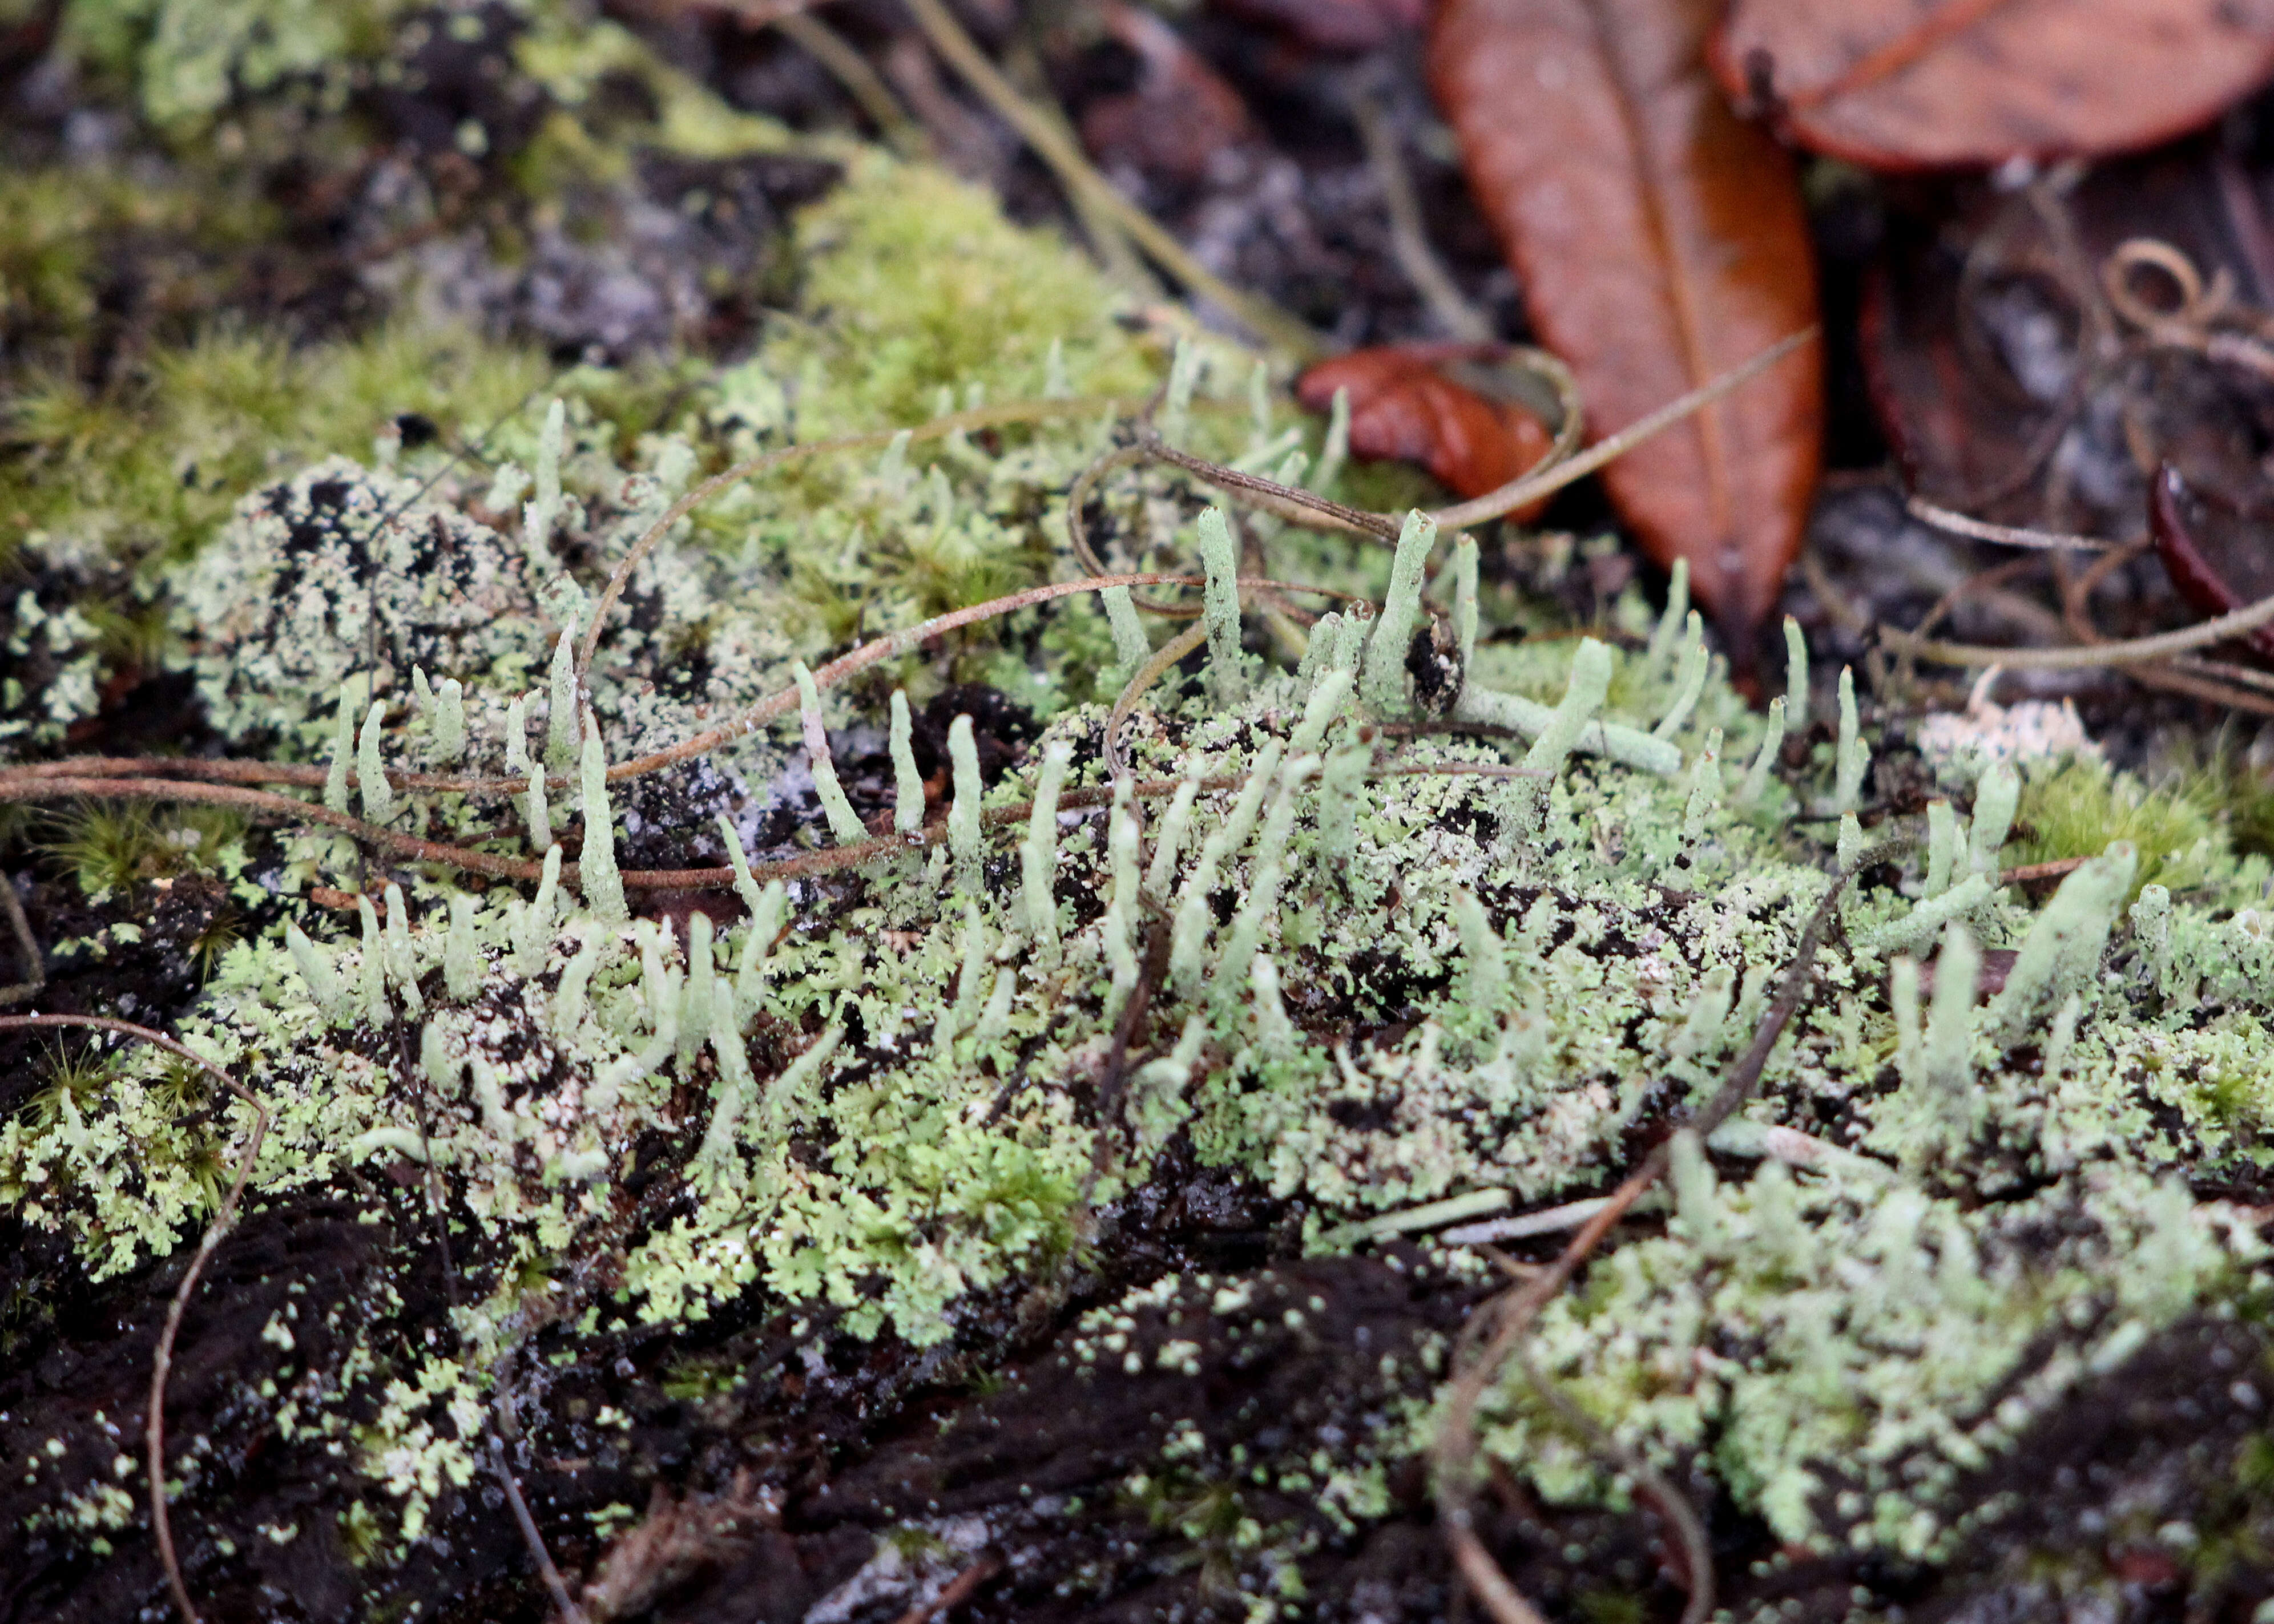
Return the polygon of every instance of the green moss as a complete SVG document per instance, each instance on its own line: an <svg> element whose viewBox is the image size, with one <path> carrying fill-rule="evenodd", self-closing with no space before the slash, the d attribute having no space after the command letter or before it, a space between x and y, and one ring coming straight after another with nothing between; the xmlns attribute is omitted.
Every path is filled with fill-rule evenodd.
<svg viewBox="0 0 2274 1624"><path fill-rule="evenodd" d="M2097 854L2113 841L2128 841L2140 854L2134 890L2157 883L2176 892L2199 890L2224 873L2230 855L2230 839L2218 817L2223 798L2202 775L2182 776L2152 787L2090 756L2072 756L2026 771L2015 823L2017 838L2007 847L2007 861L2018 866Z"/></svg>
<svg viewBox="0 0 2274 1624"><path fill-rule="evenodd" d="M178 560L195 551L257 481L333 453L367 457L397 413L425 413L454 438L476 438L527 399L547 373L534 351L492 343L463 332L388 327L358 341L294 350L275 338L218 330L180 350L162 350L139 377L97 394L61 372L34 373L13 401L7 425L16 452L0 465L0 512L10 524L9 546L38 545L49 565L90 567L154 556Z"/></svg>
<svg viewBox="0 0 2274 1624"><path fill-rule="evenodd" d="M49 861L74 878L83 894L97 902L149 880L186 874L219 872L230 848L241 840L249 825L242 815L224 808L189 807L158 811L138 804L94 803L55 816L39 847Z"/></svg>
<svg viewBox="0 0 2274 1624"><path fill-rule="evenodd" d="M990 195L937 169L870 156L849 184L803 215L798 230L807 268L802 301L813 320L770 348L767 364L775 377L798 382L797 416L805 437L914 424L937 412L943 388L957 405L1042 394L1052 344L1058 345L1068 385L1079 395L1141 395L1155 380L1138 348L1111 320L1116 301L1105 279L1048 234L1011 226ZM953 262L954 275L939 274L939 266Z"/></svg>

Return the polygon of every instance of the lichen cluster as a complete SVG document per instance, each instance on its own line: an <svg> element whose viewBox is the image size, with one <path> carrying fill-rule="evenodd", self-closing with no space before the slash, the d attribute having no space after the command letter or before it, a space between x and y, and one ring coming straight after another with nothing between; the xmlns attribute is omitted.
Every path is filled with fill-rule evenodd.
<svg viewBox="0 0 2274 1624"><path fill-rule="evenodd" d="M323 1361L262 1398L281 1436L334 1443L383 1495L353 1530L360 1550L399 1558L478 1465L493 1373L543 1328L568 1357L621 1330L778 1311L923 1351L953 1342L979 1303L1059 1303L1083 1257L1176 1154L1260 1183L1321 1252L1367 1245L1425 1202L1527 1210L1600 1191L1713 1088L1752 1034L1836 868L1855 875L1803 1004L1747 1113L1705 1146L1676 1138L1670 1204L1546 1312L1537 1362L1614 1436L1659 1461L1696 1455L1785 1542L1925 1556L1963 1531L1962 1481L2069 1392L2181 1317L2239 1299L2260 1254L2248 1222L2188 1186L2263 1165L2274 955L2264 859L2236 857L2213 823L2149 876L2120 840L2037 900L1999 877L2033 810L2131 793L2090 756L1946 752L1943 794L1924 818L1857 821L1872 748L1845 678L1836 714L1811 730L1805 670L1766 718L1736 695L1680 594L1656 620L1631 594L1598 637L1480 641L1480 611L1517 607L1418 516L1393 553L1250 523L1241 539L1314 583L1379 598L1303 626L1276 596L1239 605L1232 529L1167 474L1125 468L1104 481L1090 525L1109 565L1206 570L1204 669L1159 688L1126 725L1130 786L1117 799L1104 748L1109 704L1148 646L1126 602L1065 604L877 667L882 680L805 696L802 717L660 778L607 784L604 769L742 713L853 640L1080 568L1065 534L1065 491L1158 378L1168 432L1212 454L1346 493L1338 447L1287 414L1229 346L1136 335L1074 259L937 175L871 160L804 226L805 320L633 436L573 373L496 429L481 476L403 444L282 471L161 578L171 650L229 751L328 765L328 798L373 822L548 861L542 882L479 887L439 866L383 866L333 833L295 830L223 865L262 931L230 951L184 1031L275 1113L252 1178L255 1210L388 1188L448 1233L462 1286L448 1351L343 1322ZM158 1055L135 1052L0 1129L0 1199L108 1276L181 1246L211 1210L253 1120ZM731 456L1004 400L1095 409L805 462L699 510L636 571L582 695L568 662L610 566L679 492ZM909 747L907 705L964 680L991 681L1047 721L1039 741L990 789L963 724L929 788ZM1552 1497L1623 1497L1629 1486L1510 1371L1489 1405L1487 1449ZM889 758L899 830L942 832L859 871L762 883L747 866L866 836L832 758L856 748ZM1386 1400L1378 1431L1304 1477L1338 1524L1381 1515L1383 1462L1426 1441L1427 1416ZM734 863L734 900L651 910L619 868ZM1103 1380L1135 1320L1218 1291L1171 1275L1079 1328ZM38 1460L64 1527L116 1530L115 1487ZM426 795L389 786L399 767L516 774L550 795ZM11 746L48 743L98 703L92 665ZM1234 1522L1225 1546L1286 1600L1291 1557ZM18 603L15 635L66 650L93 635ZM352 889L351 914L313 906L318 884ZM1475 1282L1474 1255L1449 1247L1437 1267ZM1140 1364L1184 1359L1164 1330Z"/></svg>

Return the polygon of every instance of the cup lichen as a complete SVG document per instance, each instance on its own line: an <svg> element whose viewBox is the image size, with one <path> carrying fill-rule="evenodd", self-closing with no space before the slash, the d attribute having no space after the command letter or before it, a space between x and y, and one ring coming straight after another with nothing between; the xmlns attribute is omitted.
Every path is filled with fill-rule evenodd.
<svg viewBox="0 0 2274 1624"><path fill-rule="evenodd" d="M1137 394L1171 365L1163 432L1274 466L1293 447L1227 346L1141 343L1092 272L936 172L875 160L806 222L810 312L668 425L623 445L599 390L568 378L501 428L494 451L535 482L329 455L269 482L162 584L207 719L232 752L330 764L324 801L489 850L543 857L525 888L368 856L312 824L244 848L230 882L263 924L228 953L181 1032L268 1106L251 1199L400 1206L448 1235L460 1290L448 1352L400 1334L410 1266L393 1264L290 1397L259 1401L279 1435L348 1444L386 1504L358 1545L382 1564L423 1538L478 1467L499 1359L545 1335L573 1360L629 1335L779 1316L950 1360L985 1317L1056 1314L1086 1256L1176 1166L1244 1180L1316 1250L1367 1245L1386 1215L1560 1203L1601 1191L1708 1092L1751 1036L1841 856L1864 873L1740 1132L1677 1143L1673 1207L1660 1231L1618 1244L1540 1320L1537 1362L1599 1425L1650 1461L1698 1462L1793 1546L1931 1557L1964 1527L1962 1481L2144 1339L2242 1290L2261 1250L2240 1212L2189 1189L2270 1162L2274 933L2258 911L2268 869L2204 833L2129 909L2135 853L2105 840L2042 906L1999 880L2007 831L2047 778L1983 774L1968 831L1937 801L1916 847L1871 853L1858 810L1873 754L1847 673L1832 757L1788 778L1776 746L1806 715L1804 681L1765 718L1751 712L1679 602L1640 653L1602 637L1480 640L1475 550L1455 545L1456 718L1531 740L1515 778L1504 740L1434 726L1409 688L1434 526L1417 515L1389 557L1305 554L1326 585L1387 594L1382 613L1321 619L1299 671L1244 647L1227 523L1159 470L1118 469L1098 484L1109 565L1206 561L1209 680L1157 692L1122 731L1132 780L1172 796L1141 850L1134 793L1107 794L1108 673L1138 655L1120 608L1067 607L885 664L880 685L818 686L824 656L997 589L1074 573L1065 492L1115 438L1111 406L812 460L692 515L636 569L582 688L568 655L614 561L704 467L742 450L1010 399ZM136 1051L92 1086L0 1125L0 1199L107 1280L177 1250L214 1206L212 1169L251 1140L242 1102L175 1109L164 1057ZM1555 1500L1624 1492L1515 1372L1493 1393L1485 1448ZM1356 1523L1384 1509L1383 1474L1431 1425L1417 1399L1342 1457L1238 1463ZM971 717L953 720L929 784L915 764L912 704L979 680L1042 711L1042 737L987 784ZM1293 1560L1229 1485L1194 1468L1131 1485L1262 1571L1291 1598ZM795 685L798 721L648 777L606 774ZM1167 1319L1141 1347L1109 1315L1079 1324L1091 1357L1186 1372L1201 1356ZM889 796L900 846L866 870L754 872L821 844L858 844ZM385 787L421 745L517 786L497 795ZM734 874L689 916L632 882L716 857ZM53 1503L91 1538L113 1513L81 1483ZM311 898L352 873L356 931L341 932ZM1776 1129L1831 1147L1803 1169L1763 1151ZM541 799L574 750L574 835ZM1196 1311L1172 1274L1144 1312ZM2005 988L1983 1002L1977 976L2010 952ZM927 840L926 796L947 800L945 840ZM1608 633L1650 624L1632 594ZM969 282L923 274L953 253Z"/></svg>

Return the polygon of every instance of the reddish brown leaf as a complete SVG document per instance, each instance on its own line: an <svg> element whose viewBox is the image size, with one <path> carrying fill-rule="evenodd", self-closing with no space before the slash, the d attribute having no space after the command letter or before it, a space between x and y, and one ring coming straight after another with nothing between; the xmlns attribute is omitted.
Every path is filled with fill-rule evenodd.
<svg viewBox="0 0 2274 1624"><path fill-rule="evenodd" d="M1432 86L1459 137L1471 184L1523 282L1527 308L1541 338L1577 375L1591 436L1609 434L1818 319L1811 244L1789 157L1764 133L1736 120L1713 86L1702 59L1713 0L1442 0L1429 43ZM1817 359L1798 355L1611 465L1603 477L1612 499L1655 559L1688 559L1694 589L1719 616L1743 660L1797 549L1819 460L1822 392Z"/></svg>
<svg viewBox="0 0 2274 1624"><path fill-rule="evenodd" d="M2189 489L2177 470L2165 464L2150 485L2150 530L2157 551L2181 598L2208 619L2229 613L2274 592L2274 557L2270 557L2263 533L2239 526L2231 516L2216 515ZM2247 635L2246 640L2257 654L2274 658L2274 628L2263 627Z"/></svg>
<svg viewBox="0 0 2274 1624"><path fill-rule="evenodd" d="M1337 389L1348 389L1351 451L1359 457L1408 461L1424 465L1443 485L1465 498L1480 495L1512 481L1535 464L1552 444L1552 437L1536 415L1517 403L1487 396L1446 375L1446 364L1490 358L1491 346L1406 345L1367 349L1320 364L1305 372L1295 387L1299 400L1316 410L1328 410ZM1532 517L1537 507L1517 516Z"/></svg>
<svg viewBox="0 0 2274 1624"><path fill-rule="evenodd" d="M1874 167L1899 169L1994 163L2012 157L2105 154L2143 147L2202 124L2274 75L2274 0L1736 0L1712 54L1715 71L1734 96L1777 117L1803 145Z"/></svg>

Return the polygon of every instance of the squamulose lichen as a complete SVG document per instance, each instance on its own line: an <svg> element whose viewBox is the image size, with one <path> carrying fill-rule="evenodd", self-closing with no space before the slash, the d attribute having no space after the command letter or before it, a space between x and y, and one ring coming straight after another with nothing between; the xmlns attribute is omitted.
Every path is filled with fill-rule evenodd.
<svg viewBox="0 0 2274 1624"><path fill-rule="evenodd" d="M638 569L582 694L567 661L611 562L697 474L699 447L661 433L628 452L574 397L504 430L483 480L329 459L269 484L171 581L169 603L207 716L234 749L328 766L329 799L375 823L548 861L541 883L476 885L436 867L380 864L321 829L290 831L233 883L290 920L230 951L184 1033L275 1112L252 1179L256 1204L386 1178L441 1213L470 1284L448 1357L366 1341L276 1396L276 1427L339 1440L390 1504L394 1549L418 1538L434 1496L474 1472L491 1373L535 1323L685 1325L749 1296L922 1350L953 1337L965 1304L1006 1288L1043 1290L1174 1141L1295 1205L1314 1250L1367 1245L1422 1203L1532 1209L1607 1187L1636 1132L1680 1117L1746 1043L1837 861L1862 873L1756 1103L1704 1147L1680 1140L1662 1223L1614 1247L1540 1324L1537 1363L1615 1438L1660 1462L1704 1451L1736 1500L1792 1545L1930 1555L1964 1528L1952 1488L2072 1388L2181 1316L2241 1298L2261 1256L2250 1223L2187 1182L2266 1160L2274 954L2264 861L2206 848L2184 890L2136 882L2129 846L2091 856L2039 905L1999 877L2025 773L2012 750L1943 750L1946 785L1916 845L1877 847L1853 817L1871 752L1847 686L1834 742L1803 748L1807 675L1764 718L1734 693L1680 590L1657 622L1630 596L1609 640L1477 641L1475 553L1412 523L1392 560L1261 526L1317 580L1381 598L1269 643L1239 619L1221 524L1165 475L1125 470L1104 485L1110 564L1206 566L1210 642L1201 680L1158 688L1124 735L1139 800L1113 799L1103 732L1135 656L1103 607L1070 601L1035 642L908 656L875 689L809 691L813 726L764 729L655 777L607 783L601 770L735 716L845 644L847 583L863 583L867 635L1043 574L1069 574L1065 491L1113 436L1111 414L885 448L748 488L688 522ZM817 279L849 252L840 312L714 385L712 419L746 450L784 434L802 400L832 432L871 427L863 404L1126 392L1160 361L1104 320L1110 298L944 182L889 167L851 182L808 229ZM130 1052L99 1091L0 1126L0 1200L72 1238L92 1274L125 1271L192 1237L252 1121L237 1104L185 1118L177 1067ZM937 780L949 838L854 870L758 883L686 911L608 889L616 867L757 862L863 836L831 759L847 740L890 756L901 793L925 793L889 689L925 699L946 673L992 681L1049 718L1040 741L990 790L963 727ZM1005 267L1042 267L1016 356L965 356L872 256L952 227ZM1310 458L1226 345L1192 348L1169 424L1220 455L1330 483L1339 455ZM1485 1448L1553 1499L1622 1498L1629 1488L1511 1373L1487 1404ZM1382 1462L1421 1447L1433 1422L1417 1407L1316 1477L1344 1520L1379 1513ZM391 789L384 769L515 774L536 793L483 797ZM1417 705L1408 656L1445 620L1454 691ZM110 1485L56 1484L56 1516L97 1536L115 1515ZM1161 967L1139 1049L1117 1060L1113 1035L1152 954ZM325 914L305 899L361 874L355 914ZM1126 1357L1109 1312L1083 1323L1098 1358ZM1164 1333L1143 1360L1177 1369L1191 1345ZM1444 714L1472 731L1382 728ZM1035 803L1005 834L981 815ZM367 1421L327 1419L355 1393Z"/></svg>

